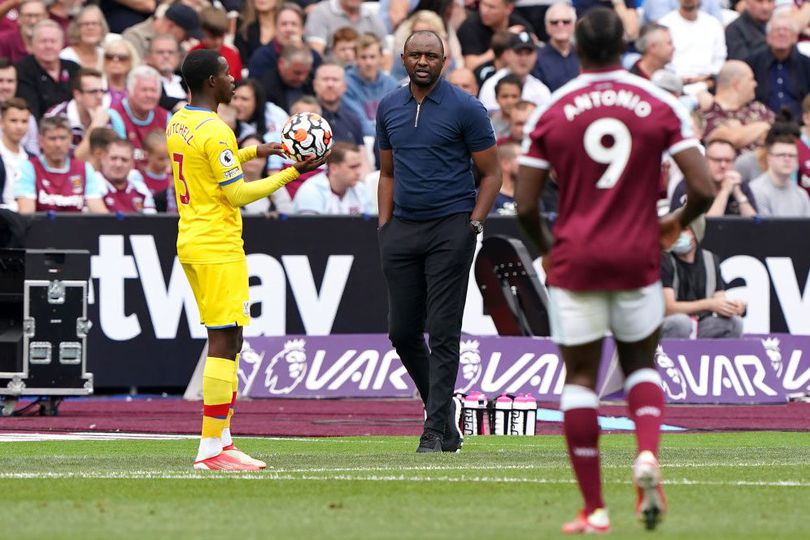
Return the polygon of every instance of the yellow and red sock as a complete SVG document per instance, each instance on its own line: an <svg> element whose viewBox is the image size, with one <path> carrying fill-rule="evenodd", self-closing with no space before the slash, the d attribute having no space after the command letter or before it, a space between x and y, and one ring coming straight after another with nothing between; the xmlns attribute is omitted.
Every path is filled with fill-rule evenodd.
<svg viewBox="0 0 810 540"><path fill-rule="evenodd" d="M234 363L234 368L232 382L232 394L231 401L226 420L225 426L222 431L221 439L223 447L226 449L233 446L232 436L230 430L231 420L235 412L235 406L238 390L238 371L240 354L237 354Z"/></svg>
<svg viewBox="0 0 810 540"><path fill-rule="evenodd" d="M222 451L221 436L228 419L228 413L231 405L232 397L233 360L207 356L203 376L203 417L201 438L197 461L215 456Z"/></svg>

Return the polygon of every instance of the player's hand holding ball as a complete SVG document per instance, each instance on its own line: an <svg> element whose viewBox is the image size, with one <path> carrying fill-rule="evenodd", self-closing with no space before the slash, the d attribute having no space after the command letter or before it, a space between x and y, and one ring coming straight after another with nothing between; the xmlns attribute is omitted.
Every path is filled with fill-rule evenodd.
<svg viewBox="0 0 810 540"><path fill-rule="evenodd" d="M326 156L332 145L332 132L331 127L325 119L316 113L304 112L291 115L281 130L281 144L284 154L291 160L295 162L304 162L308 156L318 161Z"/></svg>
<svg viewBox="0 0 810 540"><path fill-rule="evenodd" d="M266 143L257 145L257 158L263 158L275 155L276 156L284 156L286 155L281 144L279 143Z"/></svg>
<svg viewBox="0 0 810 540"><path fill-rule="evenodd" d="M327 153L320 158L316 158L313 156L308 156L302 160L295 163L293 165L298 171L300 173L304 173L312 171L318 168L325 163L329 156L332 151L327 151Z"/></svg>

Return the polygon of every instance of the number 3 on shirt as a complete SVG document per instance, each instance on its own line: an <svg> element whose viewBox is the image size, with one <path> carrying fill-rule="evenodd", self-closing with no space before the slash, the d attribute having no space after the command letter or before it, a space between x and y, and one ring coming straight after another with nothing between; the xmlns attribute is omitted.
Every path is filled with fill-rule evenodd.
<svg viewBox="0 0 810 540"><path fill-rule="evenodd" d="M630 156L632 144L632 136L624 123L614 118L602 118L589 125L584 134L583 142L586 153L595 162L609 165L595 185L600 189L609 189L615 186L624 171ZM609 147L604 145L603 140L606 136L610 136L614 142Z"/></svg>
<svg viewBox="0 0 810 540"><path fill-rule="evenodd" d="M180 203L185 205L189 204L190 200L190 195L187 183L184 177L183 170L183 154L178 153L174 153L172 156L173 161L178 163L178 176L179 180L183 183L185 190L185 194L179 194L179 199Z"/></svg>

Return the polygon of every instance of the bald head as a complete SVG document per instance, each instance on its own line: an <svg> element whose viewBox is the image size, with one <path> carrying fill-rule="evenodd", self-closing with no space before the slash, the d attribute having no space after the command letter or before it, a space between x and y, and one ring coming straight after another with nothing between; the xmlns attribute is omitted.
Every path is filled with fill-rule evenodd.
<svg viewBox="0 0 810 540"><path fill-rule="evenodd" d="M753 76L752 70L745 62L738 60L728 60L722 67L718 73L716 82L718 89L731 87L736 82L748 75Z"/></svg>
<svg viewBox="0 0 810 540"><path fill-rule="evenodd" d="M472 96L477 96L479 88L478 85L477 80L472 70L465 68L457 68L448 75L447 78L448 82L460 88Z"/></svg>
<svg viewBox="0 0 810 540"><path fill-rule="evenodd" d="M717 83L716 98L730 104L736 104L736 106L743 106L755 99L757 83L750 67L744 62L736 60L730 60L725 63L717 75Z"/></svg>

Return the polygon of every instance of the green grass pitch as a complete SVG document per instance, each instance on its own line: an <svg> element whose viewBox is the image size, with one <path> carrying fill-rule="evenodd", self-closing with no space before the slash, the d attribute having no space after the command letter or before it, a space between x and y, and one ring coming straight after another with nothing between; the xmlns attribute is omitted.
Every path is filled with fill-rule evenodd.
<svg viewBox="0 0 810 540"><path fill-rule="evenodd" d="M560 524L573 516L581 502L569 468L561 436L537 437L468 437L462 453L453 455L415 455L416 437L377 437L310 439L236 439L242 449L268 461L273 468L260 473L205 473L189 468L197 446L194 440L0 442L0 521L5 539L164 539L189 538L202 540L285 539L501 539L557 538ZM810 433L750 433L665 435L661 453L671 514L657 531L649 534L632 516L634 497L629 475L634 445L633 435L609 435L602 438L605 491L615 538L669 538L700 539L733 538L791 539L810 538Z"/></svg>

